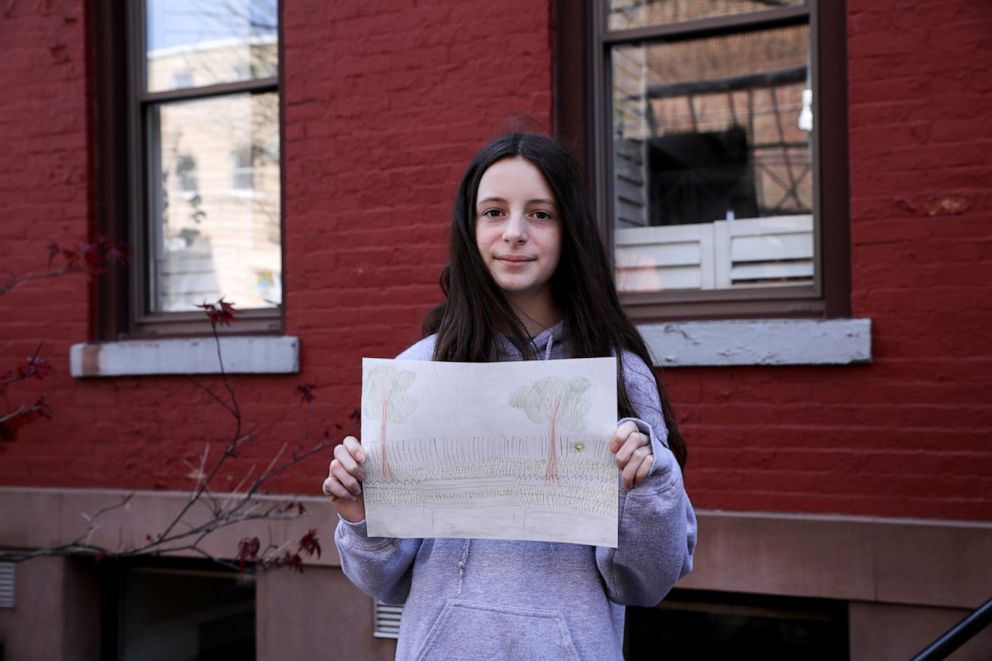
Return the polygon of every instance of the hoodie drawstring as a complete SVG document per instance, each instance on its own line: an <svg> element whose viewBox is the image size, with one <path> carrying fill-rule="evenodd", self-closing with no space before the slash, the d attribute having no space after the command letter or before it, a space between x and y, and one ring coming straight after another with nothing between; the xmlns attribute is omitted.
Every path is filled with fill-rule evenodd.
<svg viewBox="0 0 992 661"><path fill-rule="evenodd" d="M458 563L458 568L459 574L457 594L459 596L461 595L464 575L469 556L472 539L466 539L461 558Z"/></svg>
<svg viewBox="0 0 992 661"><path fill-rule="evenodd" d="M552 333L548 338L548 341L546 347L545 356L544 361L550 360L554 337Z"/></svg>

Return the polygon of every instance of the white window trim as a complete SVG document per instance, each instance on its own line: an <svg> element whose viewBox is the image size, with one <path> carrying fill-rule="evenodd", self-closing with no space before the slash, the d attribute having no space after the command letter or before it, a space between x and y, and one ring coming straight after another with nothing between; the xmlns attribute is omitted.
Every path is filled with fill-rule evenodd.
<svg viewBox="0 0 992 661"><path fill-rule="evenodd" d="M653 356L655 365L663 367L701 366L790 365L839 365L871 362L871 319L830 319L825 320L743 320L679 322L640 325L639 329Z"/></svg>
<svg viewBox="0 0 992 661"><path fill-rule="evenodd" d="M131 341L72 345L70 352L70 370L73 378L154 375L220 374L216 342L213 337ZM220 338L225 374L287 374L299 372L299 338L290 336L238 336Z"/></svg>

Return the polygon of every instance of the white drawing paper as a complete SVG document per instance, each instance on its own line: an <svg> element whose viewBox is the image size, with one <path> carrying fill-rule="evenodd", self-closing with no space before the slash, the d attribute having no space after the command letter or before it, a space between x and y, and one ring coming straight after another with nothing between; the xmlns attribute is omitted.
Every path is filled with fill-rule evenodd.
<svg viewBox="0 0 992 661"><path fill-rule="evenodd" d="M616 362L611 358L479 363L404 361L364 358L361 439L368 456L363 487L369 536L429 538L447 537L550 541L617 547L617 469L609 445L617 423Z"/></svg>

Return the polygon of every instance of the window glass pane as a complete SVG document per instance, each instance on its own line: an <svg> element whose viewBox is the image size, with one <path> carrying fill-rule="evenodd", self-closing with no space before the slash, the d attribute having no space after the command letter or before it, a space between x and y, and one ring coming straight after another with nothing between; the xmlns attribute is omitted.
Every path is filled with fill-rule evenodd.
<svg viewBox="0 0 992 661"><path fill-rule="evenodd" d="M277 37L278 20L277 0L228 0L222 3L211 0L146 0L147 65L147 87L152 92L272 77L277 75L278 56Z"/></svg>
<svg viewBox="0 0 992 661"><path fill-rule="evenodd" d="M152 222L152 271L150 276L152 311L194 310L194 305L223 296L243 309L279 306L281 299L280 169L277 93L227 95L201 100L152 105L149 118Z"/></svg>
<svg viewBox="0 0 992 661"><path fill-rule="evenodd" d="M803 6L806 0L609 0L608 29L617 30L664 24L670 24L698 19L754 12L789 6Z"/></svg>
<svg viewBox="0 0 992 661"><path fill-rule="evenodd" d="M713 289L804 284L813 282L813 180L810 139L812 120L808 88L809 26L797 26L668 43L651 41L611 49L613 90L613 199L618 287L625 291L653 291L677 289Z"/></svg>

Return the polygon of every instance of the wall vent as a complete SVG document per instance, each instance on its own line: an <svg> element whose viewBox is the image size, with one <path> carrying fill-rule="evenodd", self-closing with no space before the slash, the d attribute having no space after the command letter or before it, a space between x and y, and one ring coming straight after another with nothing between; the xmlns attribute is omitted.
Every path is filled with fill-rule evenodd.
<svg viewBox="0 0 992 661"><path fill-rule="evenodd" d="M0 562L0 608L13 608L15 603L15 563L9 562Z"/></svg>
<svg viewBox="0 0 992 661"><path fill-rule="evenodd" d="M399 634L400 620L403 610L403 606L386 605L375 599L373 603L374 613L374 628L373 633L374 637L398 639Z"/></svg>

